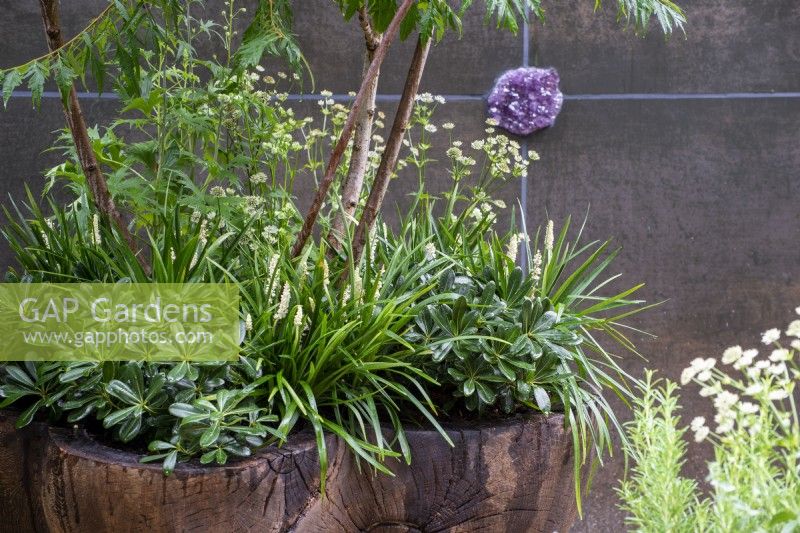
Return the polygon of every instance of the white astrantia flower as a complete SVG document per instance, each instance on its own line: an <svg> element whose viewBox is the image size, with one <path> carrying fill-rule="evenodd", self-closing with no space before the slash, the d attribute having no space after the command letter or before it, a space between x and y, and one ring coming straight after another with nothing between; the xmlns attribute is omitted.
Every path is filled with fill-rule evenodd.
<svg viewBox="0 0 800 533"><path fill-rule="evenodd" d="M432 124L427 124L424 126L424 130L428 132L433 133L437 132L438 130L436 126Z"/></svg>
<svg viewBox="0 0 800 533"><path fill-rule="evenodd" d="M738 360L742 357L743 351L741 347L737 345L727 348L723 353L721 360L722 364L732 364Z"/></svg>
<svg viewBox="0 0 800 533"><path fill-rule="evenodd" d="M455 127L454 123L450 122L443 123L441 127L446 130L451 130L455 128Z"/></svg>
<svg viewBox="0 0 800 533"><path fill-rule="evenodd" d="M773 328L766 331L762 334L762 343L766 345L772 344L776 342L780 339L781 331L777 328Z"/></svg>
<svg viewBox="0 0 800 533"><path fill-rule="evenodd" d="M279 303L276 311L274 317L275 321L280 320L286 317L288 313L291 295L290 292L290 287L288 282L285 282L283 286Z"/></svg>
<svg viewBox="0 0 800 533"><path fill-rule="evenodd" d="M461 149L457 147L453 146L446 151L446 155L452 159L457 159L463 157L463 153Z"/></svg>
<svg viewBox="0 0 800 533"><path fill-rule="evenodd" d="M251 183L256 184L263 184L267 182L267 178L266 174L262 172L258 172L258 173L253 174L250 178Z"/></svg>
<svg viewBox="0 0 800 533"><path fill-rule="evenodd" d="M704 426L706 421L705 417L701 416L696 416L691 422L690 426L693 431L695 431L699 428Z"/></svg>
<svg viewBox="0 0 800 533"><path fill-rule="evenodd" d="M769 361L765 360L760 360L755 363L754 367L760 370L764 370L770 366L770 365Z"/></svg>

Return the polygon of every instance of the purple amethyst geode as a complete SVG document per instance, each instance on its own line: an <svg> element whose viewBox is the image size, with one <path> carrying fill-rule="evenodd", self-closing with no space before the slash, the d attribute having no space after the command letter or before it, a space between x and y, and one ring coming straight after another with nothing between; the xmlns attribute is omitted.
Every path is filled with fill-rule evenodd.
<svg viewBox="0 0 800 533"><path fill-rule="evenodd" d="M488 97L488 110L491 118L495 119L501 128L518 135L526 135L553 125L563 103L563 95L559 88L560 77L554 68L543 68L523 67L508 71L500 76Z"/></svg>

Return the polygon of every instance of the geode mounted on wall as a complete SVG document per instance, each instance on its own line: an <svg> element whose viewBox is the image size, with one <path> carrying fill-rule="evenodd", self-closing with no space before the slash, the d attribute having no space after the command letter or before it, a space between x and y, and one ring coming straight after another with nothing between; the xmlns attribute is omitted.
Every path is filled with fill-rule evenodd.
<svg viewBox="0 0 800 533"><path fill-rule="evenodd" d="M518 135L526 135L553 125L563 103L563 95L559 87L560 77L555 68L522 67L505 72L498 79L488 98L488 109L490 117L496 120L501 128Z"/></svg>

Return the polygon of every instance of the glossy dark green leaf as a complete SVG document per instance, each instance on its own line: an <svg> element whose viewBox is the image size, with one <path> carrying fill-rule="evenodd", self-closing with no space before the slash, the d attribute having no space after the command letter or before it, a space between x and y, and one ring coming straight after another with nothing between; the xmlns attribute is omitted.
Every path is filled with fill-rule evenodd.
<svg viewBox="0 0 800 533"><path fill-rule="evenodd" d="M106 392L118 399L128 404L138 404L141 400L127 384L118 380L112 380L106 387Z"/></svg>

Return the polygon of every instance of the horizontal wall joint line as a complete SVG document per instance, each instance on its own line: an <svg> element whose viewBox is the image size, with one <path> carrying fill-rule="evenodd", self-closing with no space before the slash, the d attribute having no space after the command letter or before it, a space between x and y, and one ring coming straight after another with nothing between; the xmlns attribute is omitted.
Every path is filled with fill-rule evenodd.
<svg viewBox="0 0 800 533"><path fill-rule="evenodd" d="M723 100L728 99L774 99L778 98L791 99L800 98L800 92L732 92L730 93L618 93L596 94L564 94L565 101L615 101L638 100L692 100L715 99ZM483 94L444 94L443 97L448 101L454 102L475 101L484 101L487 96ZM77 92L78 98L90 100L92 99L115 100L119 98L115 93L104 93L99 96L96 92ZM325 99L322 95L307 93L288 94L288 101L315 101ZM377 101L394 102L400 100L401 94L377 94ZM31 91L12 91L11 98L28 98L32 96ZM350 101L353 97L347 94L335 94L329 97L335 101ZM46 91L42 93L42 99L55 98L60 98L60 93L56 91Z"/></svg>

